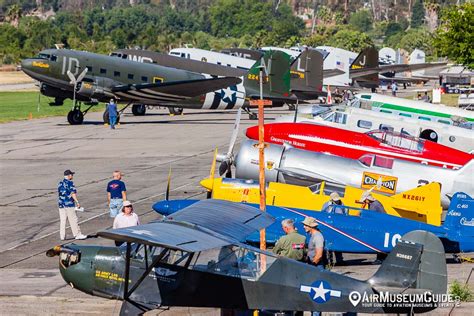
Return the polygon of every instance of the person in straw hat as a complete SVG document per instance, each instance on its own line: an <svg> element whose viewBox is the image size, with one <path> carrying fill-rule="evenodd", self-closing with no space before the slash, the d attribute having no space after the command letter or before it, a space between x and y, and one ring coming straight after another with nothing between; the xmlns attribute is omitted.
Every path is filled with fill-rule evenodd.
<svg viewBox="0 0 474 316"><path fill-rule="evenodd" d="M368 191L365 191L362 196L360 200L360 202L364 203L364 208L366 204L368 206L368 210L370 210L381 213L385 213L385 210L383 206L379 201L374 198L372 194Z"/></svg>
<svg viewBox="0 0 474 316"><path fill-rule="evenodd" d="M318 224L315 218L311 217L306 217L302 223L306 232L310 235L310 239L308 243L307 259L306 262L312 265L314 265L324 270L324 238L322 234L318 228Z"/></svg>
<svg viewBox="0 0 474 316"><path fill-rule="evenodd" d="M332 192L330 195L330 200L325 203L322 208L322 211L329 213L343 214L347 212L346 208L342 207L344 205L340 196L337 192Z"/></svg>

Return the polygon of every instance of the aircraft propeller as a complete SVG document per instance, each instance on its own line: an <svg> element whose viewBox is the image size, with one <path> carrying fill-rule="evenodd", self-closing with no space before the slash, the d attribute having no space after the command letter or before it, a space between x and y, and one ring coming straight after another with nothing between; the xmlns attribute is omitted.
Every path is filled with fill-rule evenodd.
<svg viewBox="0 0 474 316"><path fill-rule="evenodd" d="M76 78L69 69L67 72L67 76L68 76L70 80L70 84L72 84L74 85L73 96L73 106L76 107L76 94L77 84L83 80L88 70L87 66L78 76L77 78Z"/></svg>
<svg viewBox="0 0 474 316"><path fill-rule="evenodd" d="M230 142L228 151L226 155L217 155L215 160L222 163L219 166L219 174L221 177L224 173L227 178L231 178L232 176L231 166L234 162L234 158L233 151L238 134L242 109L243 108L239 108L234 124L233 131Z"/></svg>

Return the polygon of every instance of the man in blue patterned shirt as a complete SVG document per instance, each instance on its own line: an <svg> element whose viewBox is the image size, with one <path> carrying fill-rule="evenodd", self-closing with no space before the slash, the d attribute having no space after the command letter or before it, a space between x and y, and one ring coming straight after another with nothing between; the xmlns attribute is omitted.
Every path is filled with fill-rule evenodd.
<svg viewBox="0 0 474 316"><path fill-rule="evenodd" d="M64 179L58 183L58 203L60 219L60 239L65 241L66 231L66 219L68 219L73 234L76 239L85 239L88 237L82 234L79 227L76 212L76 205L79 209L80 205L77 196L77 191L72 180L75 173L68 169L69 170L64 171Z"/></svg>

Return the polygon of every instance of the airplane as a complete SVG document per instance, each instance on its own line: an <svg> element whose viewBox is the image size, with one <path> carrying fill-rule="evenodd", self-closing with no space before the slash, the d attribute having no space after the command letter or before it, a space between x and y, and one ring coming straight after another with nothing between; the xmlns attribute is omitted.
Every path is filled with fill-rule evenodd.
<svg viewBox="0 0 474 316"><path fill-rule="evenodd" d="M309 106L300 106L295 120L295 114L281 116L275 119L275 122L301 122L325 125L358 132L364 133L374 129L385 130L406 134L434 142L469 153L474 153L474 130L458 126L445 124L440 122L420 120L403 116L387 115L386 114L361 108L349 107L322 107L318 105L311 105Z"/></svg>
<svg viewBox="0 0 474 316"><path fill-rule="evenodd" d="M201 61L197 58L180 58L174 49L168 55L145 50L122 49L112 52L111 56L142 62L156 63L164 66L182 69L214 76L226 76L243 77L247 75L246 67L249 60L254 60L241 57L229 56L223 53L186 48L186 51L191 51L194 57L198 57L207 52L214 58L208 58L206 62ZM320 96L326 96L322 89L323 72L322 65L323 61L322 56L318 51L309 49L297 54L299 55L292 61L290 67L290 91L299 100L303 100L316 99ZM340 74L339 71L334 71L323 74L328 76ZM239 61L239 57L242 62L241 66L233 67L228 65L234 65ZM246 51L242 49L228 49L228 53L236 51ZM230 62L224 66L226 59L232 57ZM222 60L223 62L212 63L213 60ZM287 101L292 105L296 99ZM200 54L194 55L195 50ZM262 57L263 53L257 52ZM269 50L267 54L272 53Z"/></svg>
<svg viewBox="0 0 474 316"><path fill-rule="evenodd" d="M344 205L357 208L365 208L364 202L360 201L366 191L358 188L338 185L323 181L317 184L309 186L300 186L274 182L266 183L266 204L269 205L317 211L323 211L324 204L330 200L329 193L338 192ZM383 205L386 213L392 215L426 223L437 226L441 225L442 210L440 196L440 183L430 183L405 192L390 196L376 193L373 189L368 189L376 200ZM201 180L200 185L208 190L208 197L215 199L256 204L260 201L259 181L228 178L216 178L212 177ZM359 215L358 211L348 213L352 215Z"/></svg>
<svg viewBox="0 0 474 316"><path fill-rule="evenodd" d="M471 111L443 105L433 104L422 101L405 99L373 93L360 93L355 95L354 101L349 105L383 113L407 117L422 120L436 122L453 125L460 125L463 123L470 123L474 122L474 115Z"/></svg>
<svg viewBox="0 0 474 316"><path fill-rule="evenodd" d="M438 181L441 185L441 198L443 210L447 208L454 193L463 191L472 196L474 192L474 182L472 178L474 171L474 161L472 160L458 170L443 168L386 157L376 154L366 154L356 160L321 153L298 149L288 145L266 144L265 153L265 178L267 182L279 182L300 185L312 185L322 181L326 181L338 184L370 189L378 182L382 182L384 194L391 195L409 190L420 185ZM229 174L232 165L235 165L235 178L258 180L259 170L259 163L258 142L246 139L242 142L238 153L234 156L233 151L234 142L233 141L226 156L219 155L217 160L221 163L219 167L219 174Z"/></svg>
<svg viewBox="0 0 474 316"><path fill-rule="evenodd" d="M247 205L215 200L205 200L197 203L174 214L166 219L138 226L97 232L98 236L125 243L121 248L117 247L73 244L53 247L45 254L50 257L59 256L59 269L64 280L74 288L85 293L109 299L123 300L120 315L138 315L163 306L209 307L238 310L311 311L381 313L406 313L427 311L436 308L435 296L447 294L447 270L441 241L431 233L422 231L411 232L403 236L374 275L366 281L362 281L264 251L241 242L250 234L266 227L275 221L271 216ZM420 300L413 304L376 305L360 304L360 297L376 298L380 295L420 296Z"/></svg>
<svg viewBox="0 0 474 316"><path fill-rule="evenodd" d="M355 132L330 126L305 123L268 123L264 125L265 131L264 141L281 145L286 143L296 148L328 154L353 159L359 159L366 154L373 154L435 166L454 169L458 169L473 159L473 155L445 146L401 133L384 130L374 130L364 133ZM246 136L251 139L258 140L258 125L246 129Z"/></svg>
<svg viewBox="0 0 474 316"><path fill-rule="evenodd" d="M474 251L474 200L467 194L459 192L454 195L444 222L441 226L432 225L418 221L363 209L346 206L340 207L347 210L344 214L323 212L289 207L282 207L270 205L266 205L266 212L277 219L277 222L266 228L266 242L273 245L284 233L279 222L284 219L294 219L298 231L304 231L301 223L307 215L315 218L325 239L325 250L352 253L387 253L391 251L401 237L408 232L415 230L423 230L432 233L442 240L445 253L456 254ZM173 218L174 214L179 211L200 202L199 200L164 200L154 203L153 208L156 212L169 218ZM260 236L257 232L246 237L246 242L254 244L259 242ZM259 204L241 203L247 205L259 208Z"/></svg>
<svg viewBox="0 0 474 316"><path fill-rule="evenodd" d="M73 125L82 123L85 115L91 107L100 102L105 102L112 98L116 98L121 103L128 104L121 111L133 103L170 107L193 108L228 108L241 107L244 103L246 98L254 98L259 97L259 85L258 81L261 61L256 61L243 81L235 77L210 78L202 74L174 68L165 67L154 64L144 64L109 56L85 52L62 49L49 49L40 52L37 57L22 60L22 69L27 75L41 82L41 94L55 98L54 105L62 105L65 98L74 99L74 107L68 114L68 122ZM274 52L266 55L264 59L266 75L264 85L265 97L272 99L277 103L288 99L289 89L289 57L281 52ZM76 100L88 102L90 107L81 112L81 105L76 103ZM106 112L103 119L106 121Z"/></svg>

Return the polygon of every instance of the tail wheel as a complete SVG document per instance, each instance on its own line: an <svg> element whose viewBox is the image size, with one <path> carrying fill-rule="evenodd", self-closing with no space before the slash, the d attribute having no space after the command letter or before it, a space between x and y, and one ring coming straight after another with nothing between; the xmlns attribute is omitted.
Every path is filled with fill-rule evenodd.
<svg viewBox="0 0 474 316"><path fill-rule="evenodd" d="M175 107L169 107L169 111L171 115L181 115L183 112L183 108Z"/></svg>
<svg viewBox="0 0 474 316"><path fill-rule="evenodd" d="M79 110L77 109L69 112L67 116L67 121L68 119L69 124L74 125L79 125L83 123L84 117L83 113Z"/></svg>
<svg viewBox="0 0 474 316"><path fill-rule="evenodd" d="M430 129L427 129L421 132L419 137L433 142L437 142L438 140L438 135L435 131Z"/></svg>
<svg viewBox="0 0 474 316"><path fill-rule="evenodd" d="M146 111L146 105L142 104L133 104L132 109L132 111L133 115L137 116L141 116L145 115Z"/></svg>

